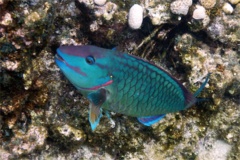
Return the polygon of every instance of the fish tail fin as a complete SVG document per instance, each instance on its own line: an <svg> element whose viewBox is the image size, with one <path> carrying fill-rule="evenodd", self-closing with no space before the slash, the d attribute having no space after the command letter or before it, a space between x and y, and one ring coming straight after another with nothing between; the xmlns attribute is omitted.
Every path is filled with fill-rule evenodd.
<svg viewBox="0 0 240 160"><path fill-rule="evenodd" d="M197 97L204 88L206 85L209 79L211 73L208 73L208 74L204 82L200 87L194 94L194 97ZM197 99L197 101L198 101L198 100Z"/></svg>

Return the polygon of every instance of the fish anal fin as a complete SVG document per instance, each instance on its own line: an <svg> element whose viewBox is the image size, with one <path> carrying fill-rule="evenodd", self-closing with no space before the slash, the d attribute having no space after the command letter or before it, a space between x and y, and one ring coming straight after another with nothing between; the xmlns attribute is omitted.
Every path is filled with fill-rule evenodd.
<svg viewBox="0 0 240 160"><path fill-rule="evenodd" d="M166 114L162 114L162 115L153 116L139 117L137 118L139 122L145 125L146 126L150 126L156 123L162 119L165 115Z"/></svg>

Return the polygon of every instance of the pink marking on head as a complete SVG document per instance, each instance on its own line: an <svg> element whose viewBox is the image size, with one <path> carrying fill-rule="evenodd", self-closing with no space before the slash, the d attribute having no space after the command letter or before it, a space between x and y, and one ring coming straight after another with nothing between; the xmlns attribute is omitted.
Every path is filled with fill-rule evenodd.
<svg viewBox="0 0 240 160"><path fill-rule="evenodd" d="M79 67L76 67L72 66L69 64L65 62L65 63L69 68L73 70L77 73L81 74L83 76L87 76L87 74L82 71L81 70Z"/></svg>
<svg viewBox="0 0 240 160"><path fill-rule="evenodd" d="M85 88L79 87L79 89L86 90L96 90L102 87L107 86L113 83L113 80L109 80L109 81L103 84L100 84L100 85L89 88Z"/></svg>

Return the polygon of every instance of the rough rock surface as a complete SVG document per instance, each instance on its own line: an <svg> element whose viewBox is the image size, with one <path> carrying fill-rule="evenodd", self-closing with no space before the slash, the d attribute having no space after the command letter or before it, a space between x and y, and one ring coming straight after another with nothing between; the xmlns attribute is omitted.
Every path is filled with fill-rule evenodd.
<svg viewBox="0 0 240 160"><path fill-rule="evenodd" d="M174 13L171 9L172 4L180 1L158 1L128 0L124 1L110 0L98 6L93 0L64 0L60 1L26 0L19 1L5 0L0 0L0 146L0 159L200 159L237 159L240 155L240 25L240 0L228 0L217 1L203 0L192 3L185 3L184 13ZM164 119L150 127L146 127L138 123L136 119L119 114L111 113L112 122L106 116L102 118L99 126L95 132L91 131L88 120L88 101L68 82L54 62L54 55L58 46L63 45L79 45L91 44L107 48L116 47L120 50L145 58L164 68L183 83L190 91L195 92L202 83L208 72L212 73L208 84L201 94L201 97L210 99L184 111L168 114ZM140 29L132 30L128 25L128 11L136 3L143 7L143 21ZM230 12L222 7L227 3L232 7ZM197 6L203 6L198 14L196 19L196 12ZM187 0L183 2L193 2Z"/></svg>

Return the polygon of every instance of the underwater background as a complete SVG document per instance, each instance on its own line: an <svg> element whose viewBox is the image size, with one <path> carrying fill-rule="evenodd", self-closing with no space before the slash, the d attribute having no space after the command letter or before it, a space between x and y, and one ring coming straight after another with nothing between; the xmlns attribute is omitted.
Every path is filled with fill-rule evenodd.
<svg viewBox="0 0 240 160"><path fill-rule="evenodd" d="M240 159L240 42L240 0L116 0L18 0L0 0L0 146L0 159L92 159L101 160L110 159L185 160L212 160L235 160ZM207 100L181 112L168 114L158 123L150 127L143 126L134 118L111 112L112 122L105 115L101 120L101 125L92 133L88 119L88 100L81 95L64 76L54 62L54 58L57 48L62 45L90 45L88 44L110 49L115 48L121 51L146 59L166 70L189 90L194 93L204 81L208 73L212 73L208 83L199 96Z"/></svg>

